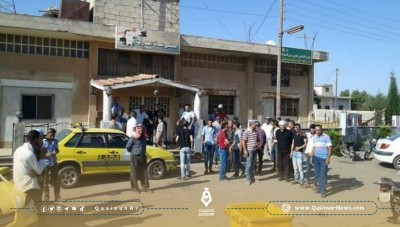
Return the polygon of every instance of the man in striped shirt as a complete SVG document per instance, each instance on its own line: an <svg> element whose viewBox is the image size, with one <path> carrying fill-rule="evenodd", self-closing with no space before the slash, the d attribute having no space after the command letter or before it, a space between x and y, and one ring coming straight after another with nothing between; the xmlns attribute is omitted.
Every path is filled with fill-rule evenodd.
<svg viewBox="0 0 400 227"><path fill-rule="evenodd" d="M250 185L255 182L254 174L255 160L257 154L256 149L257 149L259 145L259 141L256 130L255 129L255 121L249 121L249 125L247 129L244 132L242 136L242 144L244 156L246 157L246 168L245 172L246 172L247 185Z"/></svg>

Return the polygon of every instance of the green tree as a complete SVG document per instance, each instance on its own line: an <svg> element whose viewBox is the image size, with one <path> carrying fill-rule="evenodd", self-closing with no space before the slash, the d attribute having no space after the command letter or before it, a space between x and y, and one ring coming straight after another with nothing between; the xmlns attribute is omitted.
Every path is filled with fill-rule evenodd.
<svg viewBox="0 0 400 227"><path fill-rule="evenodd" d="M383 116L382 111L386 108L387 98L385 95L380 92L375 96L374 102L375 110L375 126L378 126L383 124L384 123L382 120Z"/></svg>
<svg viewBox="0 0 400 227"><path fill-rule="evenodd" d="M358 89L351 92L351 109L354 110L374 110L374 104L373 106L374 97L366 92L367 91L359 91Z"/></svg>
<svg viewBox="0 0 400 227"><path fill-rule="evenodd" d="M346 89L342 91L341 92L339 96L346 97L350 97L350 90L348 89Z"/></svg>
<svg viewBox="0 0 400 227"><path fill-rule="evenodd" d="M399 115L400 113L400 100L399 98L397 84L395 74L392 70L390 73L390 84L388 93L387 98L386 108L385 117L385 123L391 125L392 117L394 115Z"/></svg>
<svg viewBox="0 0 400 227"><path fill-rule="evenodd" d="M321 103L321 99L317 94L314 88L314 104L320 105L319 104Z"/></svg>

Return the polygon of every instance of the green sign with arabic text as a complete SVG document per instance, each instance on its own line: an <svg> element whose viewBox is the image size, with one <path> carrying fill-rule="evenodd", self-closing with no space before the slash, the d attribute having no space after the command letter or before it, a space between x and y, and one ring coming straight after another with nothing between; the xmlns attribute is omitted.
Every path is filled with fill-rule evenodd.
<svg viewBox="0 0 400 227"><path fill-rule="evenodd" d="M300 49L284 47L282 49L282 62L288 63L301 64L312 65L312 51L310 50Z"/></svg>

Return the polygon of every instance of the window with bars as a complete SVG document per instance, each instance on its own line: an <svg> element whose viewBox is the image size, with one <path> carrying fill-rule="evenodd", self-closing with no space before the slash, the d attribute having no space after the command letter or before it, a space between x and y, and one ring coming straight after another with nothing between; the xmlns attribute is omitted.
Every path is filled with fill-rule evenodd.
<svg viewBox="0 0 400 227"><path fill-rule="evenodd" d="M27 54L39 55L50 56L69 57L74 58L89 58L89 42L80 41L63 39L59 39L42 37L8 34L0 33L0 52L20 53Z"/></svg>
<svg viewBox="0 0 400 227"><path fill-rule="evenodd" d="M225 70L244 71L246 70L246 58L242 57L234 56L229 56L210 54L204 54L184 52L181 55L181 65L189 67L210 68L219 69Z"/></svg>
<svg viewBox="0 0 400 227"><path fill-rule="evenodd" d="M223 110L226 114L233 115L234 113L234 107L235 107L234 103L235 97L233 96L228 96L214 95L210 95L209 98L208 112L211 113L213 109L218 107L219 103L223 105Z"/></svg>
<svg viewBox="0 0 400 227"><path fill-rule="evenodd" d="M292 99L285 98L281 99L281 115L290 116L298 116L298 113L299 99Z"/></svg>
<svg viewBox="0 0 400 227"><path fill-rule="evenodd" d="M265 58L256 58L254 61L254 66L253 68L254 72L261 73L275 74L276 76L277 70L277 61L276 57L269 57ZM296 64L292 63L282 63L282 70L285 71L288 76L308 76L310 69L311 69L309 65Z"/></svg>
<svg viewBox="0 0 400 227"><path fill-rule="evenodd" d="M165 118L170 116L170 97L161 97L141 96L131 96L129 99L129 110L137 110L141 104L145 104L147 107L147 109L154 112L156 108L157 103L160 103L160 107L165 110L166 114Z"/></svg>
<svg viewBox="0 0 400 227"><path fill-rule="evenodd" d="M52 95L22 95L22 108L23 119L32 120L52 120L53 118L54 106L54 96Z"/></svg>

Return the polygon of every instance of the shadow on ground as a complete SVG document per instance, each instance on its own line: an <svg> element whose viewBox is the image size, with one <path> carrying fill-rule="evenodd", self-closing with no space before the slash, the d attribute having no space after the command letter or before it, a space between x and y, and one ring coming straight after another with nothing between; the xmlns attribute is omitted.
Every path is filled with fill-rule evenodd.
<svg viewBox="0 0 400 227"><path fill-rule="evenodd" d="M342 191L353 190L361 187L365 184L355 178L341 178L340 175L329 175L328 173L327 193L327 195L331 195L342 192Z"/></svg>

